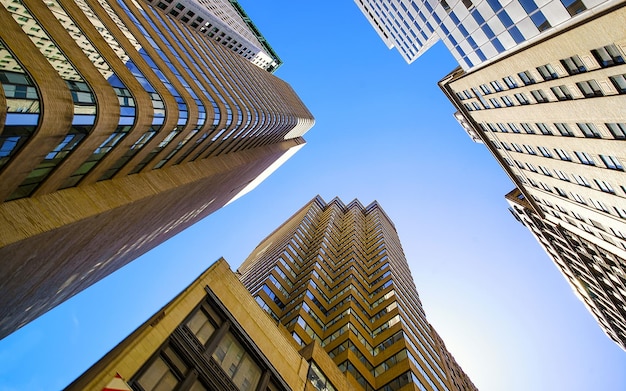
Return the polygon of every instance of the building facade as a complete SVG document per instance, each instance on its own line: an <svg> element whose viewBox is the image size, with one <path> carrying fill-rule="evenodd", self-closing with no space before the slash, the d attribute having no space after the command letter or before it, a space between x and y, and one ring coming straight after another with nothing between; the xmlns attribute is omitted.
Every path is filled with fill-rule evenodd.
<svg viewBox="0 0 626 391"><path fill-rule="evenodd" d="M277 322L283 325L299 345L304 346L314 342L323 348L355 387L362 390L434 390L443 391L476 389L447 351L440 339L427 321L396 231L390 219L375 201L365 208L357 199L346 205L337 198L328 203L317 196L259 244L238 270L241 280L262 308Z"/></svg>
<svg viewBox="0 0 626 391"><path fill-rule="evenodd" d="M94 390L113 389L143 391L189 391L355 391L324 351L313 344L301 349L290 336L259 308L225 261L221 259L211 266L188 287L65 389L69 390Z"/></svg>
<svg viewBox="0 0 626 391"><path fill-rule="evenodd" d="M1 338L249 190L304 145L303 135L314 123L313 117L289 85L268 72L247 50L243 53L233 41L245 41L233 28L226 43L152 4L130 0L111 1L71 0L4 0L0 2L0 125L0 323ZM191 18L190 2L173 3L176 8Z"/></svg>
<svg viewBox="0 0 626 391"><path fill-rule="evenodd" d="M626 257L626 175L623 164L626 160L626 94L626 37L623 33L623 21L626 16L626 9L623 4L554 36L536 43L478 70L467 73L460 69L455 70L440 82L441 87L458 111L455 115L473 138L478 138L496 158L520 191L534 218L542 221L544 226L556 229L572 240L558 256L568 260L560 263L586 264L588 269L604 255L617 265L601 269L608 276L604 284L589 283L593 292L587 294L588 298L597 299L593 312L612 338L624 346L626 339L624 332L624 314L626 291L624 284L623 261ZM559 250L548 250L552 258ZM573 259L570 250L576 253Z"/></svg>
<svg viewBox="0 0 626 391"><path fill-rule="evenodd" d="M605 333L623 349L626 350L626 287L626 260L607 251L601 247L570 231L566 227L548 219L543 218L534 211L519 190L515 189L505 196L510 205L510 210L518 221L528 228L570 284L575 294L585 305L598 322Z"/></svg>
<svg viewBox="0 0 626 391"><path fill-rule="evenodd" d="M396 47L406 61L410 63L440 39L465 71L480 67L505 56L511 52L532 44L538 40L567 29L574 24L612 7L622 2L618 0L516 0L510 1L484 0L354 0L358 6L389 48Z"/></svg>

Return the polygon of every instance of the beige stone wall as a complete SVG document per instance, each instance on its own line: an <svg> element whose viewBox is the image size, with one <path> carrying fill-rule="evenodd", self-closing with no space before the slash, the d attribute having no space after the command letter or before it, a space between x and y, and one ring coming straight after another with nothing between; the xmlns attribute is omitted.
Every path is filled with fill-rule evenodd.
<svg viewBox="0 0 626 391"><path fill-rule="evenodd" d="M130 379L155 352L173 331L206 296L205 287L209 287L248 335L293 391L304 390L307 380L308 363L297 351L290 340L270 319L252 298L230 269L225 260L221 259L214 264L187 288L92 367L68 387L68 390L100 390L118 373L126 380Z"/></svg>

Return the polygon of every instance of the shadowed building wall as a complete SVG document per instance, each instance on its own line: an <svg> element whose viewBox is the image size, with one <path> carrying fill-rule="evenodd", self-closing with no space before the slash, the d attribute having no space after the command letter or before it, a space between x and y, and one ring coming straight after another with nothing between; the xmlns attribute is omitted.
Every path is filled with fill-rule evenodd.
<svg viewBox="0 0 626 391"><path fill-rule="evenodd" d="M55 0L1 0L0 13L0 129L0 211L0 338L11 332L248 191L305 144L302 135L313 125L314 119L289 85L267 72L274 68L239 46L237 29L216 36L149 3L131 1ZM190 3L182 1L174 5L191 18Z"/></svg>

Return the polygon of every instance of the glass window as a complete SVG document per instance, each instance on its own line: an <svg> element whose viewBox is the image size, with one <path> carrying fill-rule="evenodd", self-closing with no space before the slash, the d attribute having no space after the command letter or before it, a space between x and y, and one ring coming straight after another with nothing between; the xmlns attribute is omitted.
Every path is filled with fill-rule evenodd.
<svg viewBox="0 0 626 391"><path fill-rule="evenodd" d="M568 100L572 100L573 98L567 86L563 85L555 87L551 87L551 90L559 101Z"/></svg>
<svg viewBox="0 0 626 391"><path fill-rule="evenodd" d="M137 382L145 391L165 391L174 390L184 375L187 370L187 366L177 354L167 345L149 365L138 379Z"/></svg>
<svg viewBox="0 0 626 391"><path fill-rule="evenodd" d="M625 63L624 58L621 52L617 46L613 44L596 49L590 51L591 52L602 68L603 67L608 67Z"/></svg>
<svg viewBox="0 0 626 391"><path fill-rule="evenodd" d="M586 7L581 0L561 0L561 2L571 16L573 16L577 14L582 12L587 9Z"/></svg>
<svg viewBox="0 0 626 391"><path fill-rule="evenodd" d="M600 138L602 137L595 125L591 123L577 123L577 125L586 137L591 138Z"/></svg>
<svg viewBox="0 0 626 391"><path fill-rule="evenodd" d="M576 83L577 86L580 90L583 95L588 98L591 97L602 96L604 95L602 90L598 83L594 80L585 81Z"/></svg>
<svg viewBox="0 0 626 391"><path fill-rule="evenodd" d="M543 90L539 89L540 90L530 90L531 94L537 102L538 103L544 103L549 102L549 100Z"/></svg>
<svg viewBox="0 0 626 391"><path fill-rule="evenodd" d="M558 78L558 75L555 70L550 64L545 64L547 65L540 66L536 68L544 80L550 80Z"/></svg>
<svg viewBox="0 0 626 391"><path fill-rule="evenodd" d="M586 72L587 70L584 64L578 55L574 56L560 60L561 63L567 71L569 75L574 75L582 72Z"/></svg>
<svg viewBox="0 0 626 391"><path fill-rule="evenodd" d="M213 357L220 365L241 391L254 391L261 376L261 371L259 367L249 356L241 345L229 331L220 342L213 355Z"/></svg>
<svg viewBox="0 0 626 391"><path fill-rule="evenodd" d="M561 135L569 137L573 137L575 135L574 134L570 127L565 123L555 123L556 128L558 129Z"/></svg>
<svg viewBox="0 0 626 391"><path fill-rule="evenodd" d="M621 95L626 93L626 75L617 75L615 76L611 76L610 79L615 87Z"/></svg>
<svg viewBox="0 0 626 391"><path fill-rule="evenodd" d="M203 345L206 343L215 330L215 328L211 322L208 317L202 310L198 310L185 325L189 328Z"/></svg>
<svg viewBox="0 0 626 391"><path fill-rule="evenodd" d="M606 126L609 130L615 139L626 139L626 123L605 123Z"/></svg>
<svg viewBox="0 0 626 391"><path fill-rule="evenodd" d="M616 157L608 155L599 155L601 159L607 168L612 169L619 170L623 170L623 167L619 160Z"/></svg>
<svg viewBox="0 0 626 391"><path fill-rule="evenodd" d="M535 79L533 77L530 73L529 71L526 71L518 73L518 75L525 85L528 85L536 83Z"/></svg>

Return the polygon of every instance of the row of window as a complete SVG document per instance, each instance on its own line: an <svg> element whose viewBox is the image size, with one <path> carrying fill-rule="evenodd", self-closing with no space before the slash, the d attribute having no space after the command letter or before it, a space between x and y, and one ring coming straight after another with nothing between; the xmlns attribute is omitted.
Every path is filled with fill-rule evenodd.
<svg viewBox="0 0 626 391"><path fill-rule="evenodd" d="M521 133L520 127L527 134L538 134L537 130L544 135L555 135L550 125L545 123L535 123L534 126L530 123L519 123L519 127L516 123L481 123L480 126L484 132L496 132L508 133L509 131L515 133ZM603 135L594 123L575 123L584 138L603 138ZM604 123L604 126L614 139L626 139L626 123ZM554 123L553 125L558 131L559 135L570 137L578 136L567 123Z"/></svg>
<svg viewBox="0 0 626 391"><path fill-rule="evenodd" d="M613 44L589 51L597 61L599 67L605 68L625 63L625 57L619 47ZM573 56L559 61L569 75L575 75L583 72L587 72L587 67L578 55ZM536 68L538 74L542 77L543 81L547 81L559 78L558 74L552 65L549 63ZM503 84L499 80L495 80L487 84L481 84L479 87L482 93L486 95L502 91L504 90ZM525 85L529 85L537 83L536 78L528 71L518 72L519 80ZM519 83L512 75L504 76L502 80L509 90L519 87ZM472 92L468 90L456 93L457 97L462 100L478 97L477 91Z"/></svg>

